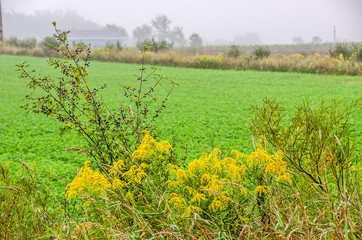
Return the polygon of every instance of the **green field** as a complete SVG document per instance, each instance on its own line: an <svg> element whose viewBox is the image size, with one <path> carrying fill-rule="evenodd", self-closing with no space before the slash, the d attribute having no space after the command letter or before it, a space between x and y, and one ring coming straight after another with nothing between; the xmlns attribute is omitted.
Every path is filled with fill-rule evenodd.
<svg viewBox="0 0 362 240"><path fill-rule="evenodd" d="M251 111L250 104L261 103L264 97L277 98L288 110L294 105L300 105L305 97L317 102L321 98L344 98L349 102L361 96L362 88L362 77L341 76L267 72L223 70L207 70L163 67L162 72L180 84L171 95L166 108L162 115L163 121L156 122L158 139L171 141L176 138L176 152L183 157L187 143L188 161L196 158L211 145L211 138L214 142L215 147L223 149L231 148L248 153L252 146L250 134L247 128L247 122L241 118L251 118ZM42 75L53 74L46 64L46 58L0 55L0 161L18 162L20 157L29 163L36 163L40 169L55 170L55 173L63 176L67 174L74 175L74 168L82 165L86 157L73 152L63 150L69 147L84 147L84 142L75 135L65 135L60 139L59 134L60 124L54 119L40 115L27 114L19 107L24 104L24 96L32 91L26 88L26 82L18 77L15 65L26 61ZM122 100L121 83L131 82L134 74L138 74L139 65L130 64L92 62L89 72L89 80L94 87L107 83L108 87L102 94L106 102L112 109L116 109ZM353 114L352 121L355 125L356 131L362 128L362 108ZM165 84L161 89L161 95L166 93L169 85ZM362 132L358 131L354 134L360 141Z"/></svg>

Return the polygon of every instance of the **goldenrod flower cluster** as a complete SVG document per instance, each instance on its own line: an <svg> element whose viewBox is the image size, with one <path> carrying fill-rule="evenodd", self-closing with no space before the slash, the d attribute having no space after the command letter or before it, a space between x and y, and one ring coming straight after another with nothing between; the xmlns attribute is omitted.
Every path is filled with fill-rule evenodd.
<svg viewBox="0 0 362 240"><path fill-rule="evenodd" d="M98 195L104 194L106 189L125 189L130 190L130 185L137 184L142 184L142 178L147 174L143 171L147 166L146 164L142 164L140 167L133 165L127 170L123 161L119 159L119 161L113 163L113 165L108 171L109 176L108 177L104 174L92 170L89 165L91 161L86 161L84 165L79 172L72 182L67 185L66 190L67 190L66 197L69 199L76 196L82 192L85 191L89 193L94 193Z"/></svg>
<svg viewBox="0 0 362 240"><path fill-rule="evenodd" d="M222 152L218 149L214 149L208 156L205 152L200 158L189 163L186 169L180 168L172 164L168 164L168 172L175 178L167 182L176 193L172 193L169 200L179 209L185 212L185 215L189 215L192 212L197 212L199 213L208 209L215 212L226 208L230 201L229 195L230 193L227 189L228 185L224 184L226 182L241 183L244 177L246 168L242 163L240 156L235 159L230 157L222 159L218 155Z"/></svg>
<svg viewBox="0 0 362 240"><path fill-rule="evenodd" d="M85 161L84 165L81 169L78 174L73 180L72 182L68 184L66 188L67 192L66 194L66 198L70 199L74 196L77 196L80 192L85 191L87 191L97 193L103 193L105 192L104 188L109 188L113 185L108 181L104 175L98 172L95 172L89 167L90 161Z"/></svg>
<svg viewBox="0 0 362 240"><path fill-rule="evenodd" d="M172 180L167 181L173 192L170 196L170 202L187 216L194 212L199 213L205 211L210 211L215 212L226 209L230 204L234 202L233 196L242 197L247 195L246 181L246 177L248 173L256 169L262 172L265 177L273 176L277 177L277 181L282 180L291 183L290 175L286 171L287 163L282 160L283 154L279 151L273 155L268 155L261 145L257 145L257 151L247 156L235 150L231 152L231 157L220 158L221 151L215 148L208 156L205 152L199 159L196 159L188 164L187 168L182 168L169 163L167 171L170 173ZM255 195L260 196L267 193L268 186L257 186L254 191Z"/></svg>
<svg viewBox="0 0 362 240"><path fill-rule="evenodd" d="M124 189L128 191L126 194L127 198L131 198L132 193L130 192L133 185L141 185L143 180L146 175L146 169L150 166L143 161L154 159L152 160L163 159L172 149L171 145L165 141L158 143L147 131L143 131L145 135L138 149L133 152L133 160L137 159L141 161L141 163L136 165L132 162L126 162L122 160L115 161L108 171L108 176L102 173L93 171L90 167L90 161L86 161L76 177L74 178L72 182L67 185L66 190L67 190L66 197L69 199L76 196L84 191L99 194L104 194L106 189Z"/></svg>
<svg viewBox="0 0 362 240"><path fill-rule="evenodd" d="M137 150L132 153L133 160L137 159L142 161L143 163L151 158L156 159L164 159L164 153L168 154L172 148L170 144L166 141L158 142L150 135L148 131L142 131L145 135L140 145Z"/></svg>
<svg viewBox="0 0 362 240"><path fill-rule="evenodd" d="M306 57L304 55L300 54L293 54L289 56L292 58L303 59ZM288 58L286 55L285 60L288 60Z"/></svg>
<svg viewBox="0 0 362 240"><path fill-rule="evenodd" d="M258 196L262 196L262 194L266 194L268 189L268 187L266 186L262 186L260 185L256 187L254 191L254 194Z"/></svg>
<svg viewBox="0 0 362 240"><path fill-rule="evenodd" d="M250 168L257 168L262 167L263 171L264 171L265 175L270 175L270 174L278 176L277 179L278 181L281 180L288 182L289 184L291 183L290 174L286 172L287 163L286 162L282 160L283 154L281 150L277 151L274 155L268 155L266 151L264 150L260 144L257 144L257 151L252 153L247 159L248 164Z"/></svg>
<svg viewBox="0 0 362 240"><path fill-rule="evenodd" d="M261 172L264 177L275 177L278 181L281 180L291 183L290 175L286 171L287 163L282 160L283 155L280 150L273 155L268 155L266 151L259 145L257 145L257 150L248 156L233 149L229 157L221 157L221 150L215 149L209 154L203 153L201 157L190 162L186 168L180 167L170 163L167 166L167 171L169 175L169 180L165 183L171 187L170 201L178 210L183 212L184 216L188 216L192 213L215 212L221 211L226 209L238 200L247 198L247 192L254 192L255 195L260 196L267 193L268 186L261 185L256 187L247 180L250 174L252 178L255 171ZM69 199L85 191L89 193L94 193L99 195L104 194L106 189L119 189L125 192L125 198L132 200L137 186L141 186L146 176L147 171L151 173L158 170L146 163L161 162L172 149L171 145L167 141L157 142L148 132L144 132L145 136L137 150L132 153L132 160L127 161L121 160L115 162L108 169L107 175L94 171L90 167L90 161L86 161L84 165L72 182L67 185L67 192L66 197ZM251 187L256 189L248 189Z"/></svg>

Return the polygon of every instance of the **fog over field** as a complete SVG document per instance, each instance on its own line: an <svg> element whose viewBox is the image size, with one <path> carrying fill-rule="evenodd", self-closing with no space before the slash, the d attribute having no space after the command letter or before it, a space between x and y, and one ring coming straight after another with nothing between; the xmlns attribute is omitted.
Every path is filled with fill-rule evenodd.
<svg viewBox="0 0 362 240"><path fill-rule="evenodd" d="M256 0L252 1L238 0L185 0L181 1L159 0L148 1L142 0L133 1L125 0L105 0L101 1L89 0L64 0L60 1L50 0L1 0L3 16L4 34L5 38L16 36L21 38L41 36L40 30L51 32L51 20L56 20L61 27L68 28L72 25L78 28L100 28L108 24L114 24L125 28L131 38L133 29L144 24L151 24L152 19L161 14L165 14L172 22L171 27L181 26L186 39L194 32L199 34L208 44L230 43L248 38L252 38L258 43L266 44L291 43L297 38L310 43L313 37L318 36L324 42L334 42L334 25L336 30L337 41L355 41L362 42L362 0ZM33 30L26 26L26 17L29 15L43 16ZM83 21L83 25L77 25L77 19ZM64 17L68 15L71 20L67 22Z"/></svg>

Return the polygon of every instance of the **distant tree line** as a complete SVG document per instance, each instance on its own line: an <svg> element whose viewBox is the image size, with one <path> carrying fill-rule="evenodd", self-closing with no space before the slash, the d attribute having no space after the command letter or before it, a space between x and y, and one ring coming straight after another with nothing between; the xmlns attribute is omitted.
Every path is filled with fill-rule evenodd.
<svg viewBox="0 0 362 240"><path fill-rule="evenodd" d="M43 39L48 36L53 36L54 30L51 24L55 20L62 29L82 29L86 30L95 29L102 29L102 26L98 25L98 24L91 21L87 20L79 15L74 11L69 11L65 12L61 11L36 11L33 15L29 15L22 13L13 12L3 12L3 32L5 38L15 37L19 39L23 39L32 38L36 37L38 40Z"/></svg>
<svg viewBox="0 0 362 240"><path fill-rule="evenodd" d="M200 35L196 33L191 34L187 40L181 26L171 26L172 22L170 18L165 15L159 15L152 19L150 24L144 24L133 29L131 37L123 26L116 24L108 24L103 27L94 22L87 20L74 11L69 11L65 12L61 11L57 11L53 12L49 11L36 11L33 16L22 13L18 13L13 11L14 12L4 12L3 16L4 34L8 39L12 37L12 42L16 39L28 39L36 37L39 40L52 35L53 31L52 27L50 23L54 21L63 29L68 29L97 30L106 29L118 32L123 39L133 40L139 44L146 43L156 43L161 46L171 47L174 46L185 46L189 45L198 47L204 45Z"/></svg>
<svg viewBox="0 0 362 240"><path fill-rule="evenodd" d="M292 40L293 43L298 45L301 44L305 44L305 42L302 37L293 37ZM312 44L320 44L322 43L322 39L318 36L314 36L311 41Z"/></svg>
<svg viewBox="0 0 362 240"><path fill-rule="evenodd" d="M145 24L141 26L136 27L133 31L133 38L137 41L138 45L145 43L151 43L155 44L157 42L166 46L170 46L174 45L179 46L187 46L187 41L183 32L183 28L179 26L174 26L176 27L171 28L172 21L165 15L159 15L151 20L151 25ZM199 47L203 45L203 41L199 34L193 33L189 38L189 45L192 46Z"/></svg>
<svg viewBox="0 0 362 240"><path fill-rule="evenodd" d="M137 47L141 48L145 45L153 46L151 50L156 51L170 49L174 46L187 46L188 44L193 47L200 47L203 45L203 41L200 35L196 33L191 34L188 40L186 39L185 35L181 26L171 26L172 22L170 18L165 15L159 15L152 19L150 24L143 24L133 29L132 34L133 40L135 40ZM107 29L114 30L118 32L125 38L130 38L125 28L118 26L114 24L109 24L104 27Z"/></svg>

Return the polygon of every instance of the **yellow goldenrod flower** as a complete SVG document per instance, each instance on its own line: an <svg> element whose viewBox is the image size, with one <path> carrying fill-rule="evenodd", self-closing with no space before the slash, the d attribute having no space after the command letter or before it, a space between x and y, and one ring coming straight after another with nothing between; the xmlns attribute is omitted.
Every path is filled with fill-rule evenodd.
<svg viewBox="0 0 362 240"><path fill-rule="evenodd" d="M171 193L170 196L170 203L174 204L177 207L181 209L186 208L186 203L185 199L181 196L175 193Z"/></svg>
<svg viewBox="0 0 362 240"><path fill-rule="evenodd" d="M255 152L251 153L251 154L247 159L247 160L249 167L252 167L254 165L254 161L257 157L256 153Z"/></svg>
<svg viewBox="0 0 362 240"><path fill-rule="evenodd" d="M247 189L244 187L240 189L240 191L241 195L246 196L247 194Z"/></svg>
<svg viewBox="0 0 362 240"><path fill-rule="evenodd" d="M133 194L131 192L127 192L125 196L126 199L130 201L134 200L133 199Z"/></svg>
<svg viewBox="0 0 362 240"><path fill-rule="evenodd" d="M204 194L198 193L194 194L196 195L191 199L191 202L198 202L198 204L199 206L202 200L207 200Z"/></svg>
<svg viewBox="0 0 362 240"><path fill-rule="evenodd" d="M74 196L78 196L77 195L85 190L92 192L96 192L105 193L104 188L111 188L112 186L110 182L104 177L104 175L98 172L93 172L89 166L90 162L91 161L85 161L84 165L81 169L78 174L73 180L73 181L66 186L67 193L66 194L66 198L70 199Z"/></svg>
<svg viewBox="0 0 362 240"><path fill-rule="evenodd" d="M195 191L192 187L188 186L187 186L182 189L190 195L194 195Z"/></svg>
<svg viewBox="0 0 362 240"><path fill-rule="evenodd" d="M236 158L236 160L240 160L245 157L245 154L239 152L235 150L232 150L231 154L235 154Z"/></svg>
<svg viewBox="0 0 362 240"><path fill-rule="evenodd" d="M185 213L181 215L183 216L181 217L190 217L191 215L191 213L201 213L202 211L203 210L199 207L190 205L191 206L189 206L185 208Z"/></svg>
<svg viewBox="0 0 362 240"><path fill-rule="evenodd" d="M121 179L116 178L114 179L113 180L112 186L114 188L112 189L121 188L119 189L127 187L127 183L123 181L119 180Z"/></svg>
<svg viewBox="0 0 362 240"><path fill-rule="evenodd" d="M220 209L222 208L222 202L219 200L215 199L210 205L209 208L215 212Z"/></svg>
<svg viewBox="0 0 362 240"><path fill-rule="evenodd" d="M186 172L182 169L178 169L176 175L177 175L177 179L180 184L182 184L188 179L187 176Z"/></svg>
<svg viewBox="0 0 362 240"><path fill-rule="evenodd" d="M202 185L206 185L211 181L211 177L209 173L205 173L201 178L200 182Z"/></svg>
<svg viewBox="0 0 362 240"><path fill-rule="evenodd" d="M141 163L140 166L141 169L145 169L149 167L150 166L144 163Z"/></svg>
<svg viewBox="0 0 362 240"><path fill-rule="evenodd" d="M146 176L146 173L141 169L134 165L127 171L122 175L127 179L127 183L141 184L143 176Z"/></svg>
<svg viewBox="0 0 362 240"><path fill-rule="evenodd" d="M113 163L113 168L111 168L109 169L109 173L114 176L118 175L120 172L121 171L125 169L124 166L125 168L125 163L121 160L118 161Z"/></svg>
<svg viewBox="0 0 362 240"><path fill-rule="evenodd" d="M211 204L210 203L209 209L213 210L215 212L219 210L223 210L224 209L228 206L229 202L228 198L221 196L216 196Z"/></svg>
<svg viewBox="0 0 362 240"><path fill-rule="evenodd" d="M262 194L266 194L266 192L268 189L268 187L266 186L257 186L254 191L254 194L257 195L261 196Z"/></svg>
<svg viewBox="0 0 362 240"><path fill-rule="evenodd" d="M182 168L169 164L167 170L171 175L173 180L166 181L175 191L171 193L170 202L174 204L179 210L185 210L185 215L190 214L192 208L197 205L204 211L212 211L214 212L225 209L231 204L235 203L233 197L238 196L245 197L248 191L244 186L243 182L247 177L248 173L253 174L259 174L262 178L267 176L276 176L278 181L281 180L291 183L290 176L286 171L287 163L282 160L283 156L283 151L278 151L272 155L267 153L260 144L257 144L257 150L248 156L236 151L231 151L235 158L229 157L221 158L220 149L215 149L209 154L203 153L199 158L190 162L187 167ZM259 196L267 193L268 187L261 184L254 189L254 193ZM234 192L240 189L240 193Z"/></svg>
<svg viewBox="0 0 362 240"><path fill-rule="evenodd" d="M290 174L288 173L284 173L286 174L279 175L279 178L278 176L277 181L281 181L281 180L289 183L290 185L291 183L292 182L290 178Z"/></svg>
<svg viewBox="0 0 362 240"><path fill-rule="evenodd" d="M342 52L338 57L340 61L341 60L344 60L344 57Z"/></svg>
<svg viewBox="0 0 362 240"><path fill-rule="evenodd" d="M138 150L134 151L132 155L133 159L138 159L142 161L146 160L152 157L159 158L163 159L163 154L169 154L170 150L173 150L171 146L167 141L158 142L148 133L149 132L145 130L141 132L145 135L140 145L137 149Z"/></svg>

